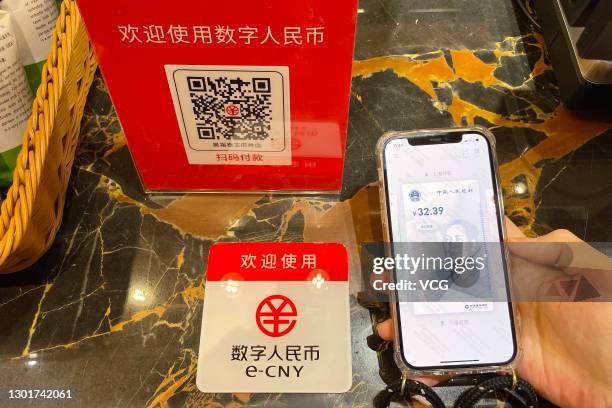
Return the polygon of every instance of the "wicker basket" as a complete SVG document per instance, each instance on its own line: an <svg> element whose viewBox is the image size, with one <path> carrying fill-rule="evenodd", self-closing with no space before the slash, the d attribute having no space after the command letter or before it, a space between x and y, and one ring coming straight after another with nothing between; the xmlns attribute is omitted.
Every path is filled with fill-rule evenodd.
<svg viewBox="0 0 612 408"><path fill-rule="evenodd" d="M81 16L74 0L64 0L52 39L52 47L38 88L11 186L1 207L0 238L0 273L8 273L21 270L35 263L51 245L61 222L66 192L80 131L80 124L86 99L97 65Z"/></svg>

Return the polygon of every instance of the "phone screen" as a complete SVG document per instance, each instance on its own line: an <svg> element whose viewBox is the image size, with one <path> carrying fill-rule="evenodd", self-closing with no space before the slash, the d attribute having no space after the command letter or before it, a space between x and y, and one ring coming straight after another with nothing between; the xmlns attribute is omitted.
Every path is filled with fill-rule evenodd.
<svg viewBox="0 0 612 408"><path fill-rule="evenodd" d="M450 285L435 299L422 299L417 301L396 292L396 306L402 354L405 364L414 369L456 368L503 365L512 361L516 353L516 345L512 313L509 295L505 254L492 149L487 138L476 132L453 132L443 135L390 138L384 146L383 155L389 224L392 247L397 243L460 243L478 248L480 259L486 259L473 282L464 283L475 276L456 272L456 268L446 277ZM396 268L394 272L396 282L415 276Z"/></svg>

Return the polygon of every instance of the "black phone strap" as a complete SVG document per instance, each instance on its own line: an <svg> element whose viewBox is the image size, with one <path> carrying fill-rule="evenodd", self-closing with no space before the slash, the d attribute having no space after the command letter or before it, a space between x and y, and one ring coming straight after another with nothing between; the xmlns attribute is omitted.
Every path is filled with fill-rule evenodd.
<svg viewBox="0 0 612 408"><path fill-rule="evenodd" d="M505 392L509 398L506 399L513 407L520 406L531 408L538 408L538 400L536 392L528 382L518 377L514 373L511 375L502 375L487 379L463 392L457 399L453 408L470 408L475 407L477 403L490 394L494 392ZM432 388L421 382L409 379L404 380L400 379L390 384L374 398L374 408L388 408L393 400L409 400L415 396L420 396L431 404L432 408L444 408L445 404Z"/></svg>
<svg viewBox="0 0 612 408"><path fill-rule="evenodd" d="M414 396L419 395L429 402L433 408L445 408L445 404L433 389L420 381L409 379L399 379L389 385L375 397L373 406L376 408L386 408L390 406L392 400L395 398L403 400L409 400Z"/></svg>
<svg viewBox="0 0 612 408"><path fill-rule="evenodd" d="M531 408L538 408L538 399L537 394L533 387L529 382L517 377L514 370L511 375L502 375L487 379L463 392L455 401L454 408L473 408L478 402L491 393L501 391L506 393L508 401L512 400L518 402L520 406ZM511 402L511 406L518 406Z"/></svg>

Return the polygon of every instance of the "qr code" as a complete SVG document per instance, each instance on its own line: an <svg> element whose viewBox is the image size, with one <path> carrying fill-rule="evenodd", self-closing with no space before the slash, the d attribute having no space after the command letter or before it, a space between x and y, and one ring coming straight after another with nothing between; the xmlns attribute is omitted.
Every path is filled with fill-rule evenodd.
<svg viewBox="0 0 612 408"><path fill-rule="evenodd" d="M256 164L291 164L291 130L289 96L289 67L196 66L166 65L166 71L181 133L189 162L193 164L208 164L224 162Z"/></svg>
<svg viewBox="0 0 612 408"><path fill-rule="evenodd" d="M190 76L186 79L193 111L196 119L196 125L198 136L202 139L249 140L263 140L270 137L272 113L271 92L271 78L256 78L244 79L240 77L231 78L224 76L213 78L209 76Z"/></svg>

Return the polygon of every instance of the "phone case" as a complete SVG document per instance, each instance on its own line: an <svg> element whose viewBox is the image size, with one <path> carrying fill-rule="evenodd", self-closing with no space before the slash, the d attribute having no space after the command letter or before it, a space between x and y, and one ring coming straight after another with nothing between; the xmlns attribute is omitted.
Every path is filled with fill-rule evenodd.
<svg viewBox="0 0 612 408"><path fill-rule="evenodd" d="M494 137L488 129L478 126L468 127L427 129L412 131L393 131L383 134L377 143L376 151L379 180L379 190L381 206L381 217L384 241L390 243L390 229L387 213L387 208L384 163L384 147L389 140L402 137L429 136L442 133L457 132L473 132L481 134L487 138L491 147L494 172L493 176L496 181L497 189L497 197L499 212L498 216L504 218L503 202ZM394 359L405 377L412 377L426 375L448 375L471 374L498 372L508 372L514 370L523 354L520 343L520 317L515 304L511 302L511 307L515 331L516 354L513 360L507 364L482 367L460 368L442 368L422 370L408 367L402 356L402 346L399 340L400 338L398 322L398 314L395 291L389 291L390 308L394 326ZM501 222L503 241L507 241L505 223ZM505 247L507 268L510 272L510 260L507 247ZM513 297L512 280L508 279L509 285L510 297L511 301Z"/></svg>

